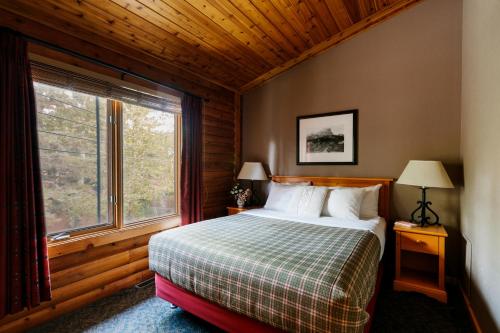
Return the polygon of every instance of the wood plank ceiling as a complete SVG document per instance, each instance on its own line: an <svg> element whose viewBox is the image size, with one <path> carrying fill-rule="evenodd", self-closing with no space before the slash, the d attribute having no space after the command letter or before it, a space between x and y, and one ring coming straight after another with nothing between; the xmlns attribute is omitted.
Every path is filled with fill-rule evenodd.
<svg viewBox="0 0 500 333"><path fill-rule="evenodd" d="M310 57L393 15L419 0L0 0L0 8L52 28L72 35L97 45L160 67L162 63L169 67L175 66L182 71L232 90L242 92L254 87Z"/></svg>

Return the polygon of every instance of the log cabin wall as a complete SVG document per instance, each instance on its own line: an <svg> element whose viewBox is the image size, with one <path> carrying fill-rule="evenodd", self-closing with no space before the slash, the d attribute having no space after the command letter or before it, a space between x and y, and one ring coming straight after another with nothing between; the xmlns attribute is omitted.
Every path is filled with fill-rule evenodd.
<svg viewBox="0 0 500 333"><path fill-rule="evenodd" d="M52 286L52 300L44 303L34 309L7 316L0 321L0 332L20 332L63 314L76 309L103 297L108 296L122 289L130 287L154 275L148 268L148 259L147 244L151 233L132 238L97 247L89 247L89 249L50 259Z"/></svg>
<svg viewBox="0 0 500 333"><path fill-rule="evenodd" d="M99 47L69 35L62 34L44 26L0 9L0 25L9 27L24 34L47 42L76 53L138 74L170 87L175 87L204 98L203 121L203 158L204 196L203 213L205 219L223 215L230 200L229 191L240 162L240 124L239 95L227 89L172 68L158 68L149 63L144 63L123 54L128 54L126 50L121 54ZM0 320L0 332L9 332L22 331L121 290L132 286L154 275L148 268L148 242L151 235L162 230L177 226L179 220L170 220L156 225L120 232L101 238L90 238L78 243L69 243L54 247L49 247L50 264L53 296L51 301L45 303L34 309L8 316ZM62 53L35 43L30 43L29 48L30 53L62 62L101 74L144 86L150 89L166 89L153 83L120 73L116 70L83 60L68 53Z"/></svg>

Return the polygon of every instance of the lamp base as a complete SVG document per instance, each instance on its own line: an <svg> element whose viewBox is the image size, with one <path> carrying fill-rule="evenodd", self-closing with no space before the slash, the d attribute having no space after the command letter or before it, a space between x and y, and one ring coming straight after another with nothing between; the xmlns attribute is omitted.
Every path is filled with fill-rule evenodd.
<svg viewBox="0 0 500 333"><path fill-rule="evenodd" d="M260 204L260 200L255 190L254 189L254 181L252 180L250 180L250 185L251 195L249 205L252 206L257 206Z"/></svg>
<svg viewBox="0 0 500 333"><path fill-rule="evenodd" d="M432 202L426 200L426 193L427 187L421 187L422 193L422 200L416 202L419 206L411 213L411 221L414 222L419 223L421 227L428 225L440 225L439 221L439 217L436 212L433 211L430 207L432 204ZM431 221L431 216L427 216L427 210L432 214L433 219ZM420 211L420 215L415 218L415 214Z"/></svg>

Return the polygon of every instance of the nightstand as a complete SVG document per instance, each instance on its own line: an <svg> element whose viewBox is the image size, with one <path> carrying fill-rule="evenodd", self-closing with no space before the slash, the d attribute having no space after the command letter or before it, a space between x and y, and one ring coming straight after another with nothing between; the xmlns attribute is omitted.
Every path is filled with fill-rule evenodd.
<svg viewBox="0 0 500 333"><path fill-rule="evenodd" d="M447 293L445 289L445 240L448 235L444 227L441 225L434 226L407 228L394 226L394 230L396 234L396 271L394 283L394 289L400 291L412 291L419 292L443 302L447 303Z"/></svg>
<svg viewBox="0 0 500 333"><path fill-rule="evenodd" d="M227 207L227 215L230 215L237 214L244 211L252 209L261 208L260 206L250 206L248 207L239 208L237 207Z"/></svg>

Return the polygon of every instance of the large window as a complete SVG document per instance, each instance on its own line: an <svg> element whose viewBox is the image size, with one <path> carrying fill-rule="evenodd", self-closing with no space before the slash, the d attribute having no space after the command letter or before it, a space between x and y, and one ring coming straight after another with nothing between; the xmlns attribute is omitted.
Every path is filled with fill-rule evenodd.
<svg viewBox="0 0 500 333"><path fill-rule="evenodd" d="M137 91L131 90L46 67L38 67L34 65L34 84L38 116L38 130L46 220L48 233L60 235L94 231L98 228L121 228L127 225L159 220L178 214L178 181L180 113L179 102L173 97L167 100Z"/></svg>

